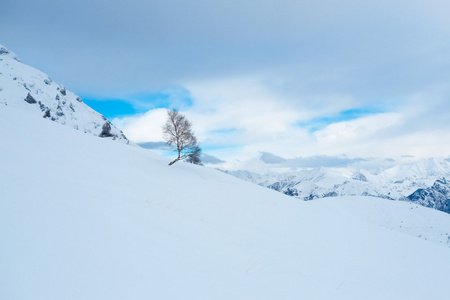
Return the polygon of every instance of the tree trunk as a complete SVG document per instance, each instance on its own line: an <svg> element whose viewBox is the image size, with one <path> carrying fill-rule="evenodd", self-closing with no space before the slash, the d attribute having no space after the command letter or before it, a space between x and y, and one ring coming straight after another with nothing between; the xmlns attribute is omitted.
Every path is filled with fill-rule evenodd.
<svg viewBox="0 0 450 300"><path fill-rule="evenodd" d="M175 163L180 159L178 158L175 159L175 160L169 163L169 166L173 165Z"/></svg>

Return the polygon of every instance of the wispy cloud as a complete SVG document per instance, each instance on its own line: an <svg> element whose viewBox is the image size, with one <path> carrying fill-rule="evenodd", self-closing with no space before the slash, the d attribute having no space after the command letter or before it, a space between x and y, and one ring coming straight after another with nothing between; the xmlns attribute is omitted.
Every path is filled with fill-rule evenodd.
<svg viewBox="0 0 450 300"><path fill-rule="evenodd" d="M330 167L334 168L347 167L353 164L369 160L364 158L350 158L343 156L336 157L323 155L319 156L299 157L288 159L283 158L267 152L261 152L260 156L260 160L268 164L272 164L278 167L282 167L294 169L299 168L309 168Z"/></svg>
<svg viewBox="0 0 450 300"><path fill-rule="evenodd" d="M314 132L322 129L331 124L344 122L359 119L367 116L379 114L385 111L379 107L368 107L364 108L357 108L349 109L338 112L333 115L329 116L325 115L320 117L313 118L309 120L302 122L298 124L300 127L307 128L309 131Z"/></svg>

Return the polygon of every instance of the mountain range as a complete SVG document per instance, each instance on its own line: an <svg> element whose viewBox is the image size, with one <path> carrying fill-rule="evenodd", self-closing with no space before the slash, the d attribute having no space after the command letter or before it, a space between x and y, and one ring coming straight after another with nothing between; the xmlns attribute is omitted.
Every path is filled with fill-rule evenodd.
<svg viewBox="0 0 450 300"><path fill-rule="evenodd" d="M441 158L420 159L416 162L402 163L386 169L368 170L360 169L356 170L329 168L324 167L280 173L276 172L271 172L263 174L243 170L235 171L223 171L231 175L303 200L310 200L327 197L346 196L370 196L393 200L412 201L421 205L450 213L450 185L446 178L450 178L450 160Z"/></svg>

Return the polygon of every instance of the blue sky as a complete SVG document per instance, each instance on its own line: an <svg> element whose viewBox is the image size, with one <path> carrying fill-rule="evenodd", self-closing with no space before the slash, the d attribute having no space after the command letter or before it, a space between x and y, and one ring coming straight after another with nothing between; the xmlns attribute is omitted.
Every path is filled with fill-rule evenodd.
<svg viewBox="0 0 450 300"><path fill-rule="evenodd" d="M104 115L108 119L110 119L118 117L122 117L132 115L134 115L145 112L145 110L140 111L127 101L118 99L101 99L103 100L96 99L92 99L88 97L83 97L83 101L92 108L97 111Z"/></svg>
<svg viewBox="0 0 450 300"><path fill-rule="evenodd" d="M450 21L447 14L450 9L450 2L441 0L360 1L304 0L193 1L111 0L106 3L100 0L58 1L4 0L0 13L0 42L19 55L22 61L47 73L54 80L80 96L89 104L109 118L136 142L161 142L160 128L164 118L164 107L177 108L191 120L201 143L212 154L228 161L243 161L267 152L286 158L331 156L356 158L379 157L415 157L448 156L450 147L450 86Z"/></svg>
<svg viewBox="0 0 450 300"><path fill-rule="evenodd" d="M110 119L142 114L152 109L165 108L176 108L180 110L185 110L192 106L193 102L188 91L180 87L171 87L160 91L132 94L123 99L105 98L97 96L81 95L83 101L91 107L104 115L105 117Z"/></svg>

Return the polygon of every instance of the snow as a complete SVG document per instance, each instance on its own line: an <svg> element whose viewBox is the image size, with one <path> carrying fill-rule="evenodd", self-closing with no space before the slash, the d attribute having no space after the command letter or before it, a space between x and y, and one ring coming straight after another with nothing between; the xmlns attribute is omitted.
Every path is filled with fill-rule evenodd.
<svg viewBox="0 0 450 300"><path fill-rule="evenodd" d="M437 180L450 177L450 162L442 158L431 158L429 159L422 159L416 162L404 162L374 174L367 170L362 169L352 170L349 168L338 169L334 168L326 168L306 169L281 173L269 172L265 174L261 174L245 171L224 171L227 173L236 177L289 194L288 188L297 192L296 197L307 200L332 196L371 196L389 199L402 200L417 190L429 187Z"/></svg>
<svg viewBox="0 0 450 300"><path fill-rule="evenodd" d="M130 143L120 130L111 125L103 116L82 102L81 98L69 91L62 85L56 83L50 79L48 75L36 69L21 62L13 52L12 52L0 44L0 106L8 106L17 108L28 111L40 116L74 128L83 132L99 136L102 132L103 127L107 122L111 127L108 137L126 143ZM32 103L25 101L26 98L31 96L33 99Z"/></svg>
<svg viewBox="0 0 450 300"><path fill-rule="evenodd" d="M238 179L213 169L182 163L168 167L169 160L147 150L84 134L16 107L0 106L0 171L0 271L0 299L321 299L448 299L448 278L450 274L450 250L447 236L450 232L450 219L448 214L407 203L366 197L342 197L305 202Z"/></svg>

